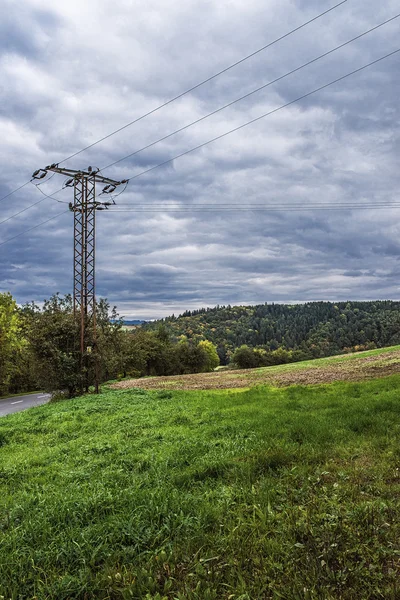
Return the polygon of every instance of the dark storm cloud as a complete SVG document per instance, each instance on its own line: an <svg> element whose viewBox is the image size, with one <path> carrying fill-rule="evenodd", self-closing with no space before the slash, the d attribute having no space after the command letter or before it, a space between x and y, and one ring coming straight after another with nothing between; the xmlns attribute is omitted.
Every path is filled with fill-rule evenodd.
<svg viewBox="0 0 400 600"><path fill-rule="evenodd" d="M97 291L129 317L150 318L215 304L399 297L399 229L396 210L294 211L287 204L379 203L396 200L399 180L400 127L398 61L398 55L197 151L131 180L127 191L116 199L121 210L137 206L137 212L99 213L97 223ZM60 160L290 30L333 4L228 0L186 3L138 0L134 12L130 0L100 3L75 1L50 7L45 0L26 0L22 11L9 1L0 29L0 197L27 180L34 169ZM90 164L102 167L149 144L364 31L399 12L395 0L379 4L355 0L160 111L64 164L77 170ZM398 20L361 40L169 139L104 170L105 175L118 178L131 177L275 108L397 48L399 25ZM67 214L0 247L0 290L10 290L19 301L42 300L55 292L72 291L72 213ZM68 208L48 198L35 207L0 226L0 243ZM38 190L29 185L0 204L0 221L42 198ZM202 204L209 208L188 213L168 212L161 207L171 202L182 208ZM239 211L245 204L272 204L282 212ZM55 177L41 188L50 195L62 186L62 178ZM220 202L237 209L230 212L210 212ZM70 200L68 190L54 196L65 203Z"/></svg>

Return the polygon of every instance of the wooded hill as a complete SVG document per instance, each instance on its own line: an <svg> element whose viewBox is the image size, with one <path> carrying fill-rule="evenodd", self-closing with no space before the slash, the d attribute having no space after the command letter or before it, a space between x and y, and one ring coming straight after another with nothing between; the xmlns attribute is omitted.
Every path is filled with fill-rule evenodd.
<svg viewBox="0 0 400 600"><path fill-rule="evenodd" d="M176 340L186 338L193 341L208 340L216 344L222 365L226 364L235 350L243 345L261 348L267 351L274 351L281 348L296 351L297 360L327 356L343 352L395 345L400 343L400 302L393 301L352 302L313 302L295 305L267 304L252 306L222 306L185 312L178 317L173 316L144 325L146 329L154 330L164 325L169 334Z"/></svg>

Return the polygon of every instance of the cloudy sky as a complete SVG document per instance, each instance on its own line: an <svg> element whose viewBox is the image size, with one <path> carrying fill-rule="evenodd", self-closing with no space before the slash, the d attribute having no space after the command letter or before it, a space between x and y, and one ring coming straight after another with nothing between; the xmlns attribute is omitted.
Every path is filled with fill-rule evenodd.
<svg viewBox="0 0 400 600"><path fill-rule="evenodd" d="M97 212L97 294L108 298L125 317L149 319L215 304L240 304L328 300L400 298L400 209L387 204L399 201L400 177L400 52L352 76L179 159L132 179L113 211ZM155 113L66 162L62 160L288 32L335 4L335 0L168 0L77 0L55 3L44 0L4 0L0 30L0 198L29 181L32 171L55 161L71 169L102 168L258 88L400 13L399 1L350 0L328 14ZM55 292L68 293L72 288L73 215L67 210L72 190L62 190L49 200L30 184L0 203L0 243L19 235L0 247L0 291L10 291L19 302L41 301ZM105 176L120 179L134 176L287 103L362 66L400 48L399 18L290 76L146 150L102 171ZM57 175L40 187L49 196L61 188L65 179ZM250 205L273 205L279 211L242 210ZM337 205L370 205L368 209L347 208L332 210ZM19 234L63 212L49 223ZM37 205L10 219L12 215L41 200Z"/></svg>

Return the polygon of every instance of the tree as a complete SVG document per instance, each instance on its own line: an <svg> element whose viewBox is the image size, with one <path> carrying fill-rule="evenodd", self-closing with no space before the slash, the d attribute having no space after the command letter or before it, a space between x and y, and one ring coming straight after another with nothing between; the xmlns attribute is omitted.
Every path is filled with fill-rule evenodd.
<svg viewBox="0 0 400 600"><path fill-rule="evenodd" d="M199 346L184 341L176 345L175 350L175 354L177 358L178 368L177 374L187 374L205 372L208 360L208 356L205 349Z"/></svg>
<svg viewBox="0 0 400 600"><path fill-rule="evenodd" d="M207 340L199 341L198 347L204 350L207 356L207 360L205 366L204 364L205 371L210 372L214 370L220 363L220 359L217 350L216 346L211 342Z"/></svg>
<svg viewBox="0 0 400 600"><path fill-rule="evenodd" d="M246 345L242 345L235 351L232 357L232 362L240 368L246 369L247 368L253 368L258 366L257 362L257 357L254 352L252 348L250 348Z"/></svg>
<svg viewBox="0 0 400 600"><path fill-rule="evenodd" d="M9 392L11 383L13 379L18 373L21 362L23 350L26 346L26 341L21 334L21 323L16 302L9 293L0 293L0 394L5 394Z"/></svg>
<svg viewBox="0 0 400 600"><path fill-rule="evenodd" d="M73 314L72 299L70 295L63 297L56 293L49 300L45 301L42 310L34 304L26 305L23 309L23 315L29 324L27 331L40 387L49 392L66 391L69 397L76 395L84 384L82 377L80 363L80 356L78 350L78 324L75 320Z"/></svg>

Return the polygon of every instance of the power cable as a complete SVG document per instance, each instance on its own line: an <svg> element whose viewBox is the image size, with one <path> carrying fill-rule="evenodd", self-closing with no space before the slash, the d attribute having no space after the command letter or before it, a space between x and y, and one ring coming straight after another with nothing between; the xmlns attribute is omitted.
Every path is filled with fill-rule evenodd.
<svg viewBox="0 0 400 600"><path fill-rule="evenodd" d="M20 186L7 194L1 198L0 197L0 202L4 200L15 193L23 188L29 184L32 180L31 178L30 180Z"/></svg>
<svg viewBox="0 0 400 600"><path fill-rule="evenodd" d="M0 225L7 222L8 221L17 216L25 212L34 206L38 205L39 204L45 200L45 198L43 198L35 203L16 213L7 218L2 221L0 221Z"/></svg>
<svg viewBox="0 0 400 600"><path fill-rule="evenodd" d="M197 202L190 205L182 205L180 201L160 201L149 204L140 203L134 204L119 204L114 206L117 208L123 207L136 208L185 208L204 208L225 207L229 208L264 207L280 208L283 207L304 207L304 202L277 202L251 203L245 203L241 204L232 202L220 203L218 202L214 204L202 202ZM369 203L374 205L383 206L400 203L400 200L369 200L365 203L352 201L348 202L341 201L339 202L325 202L315 201L306 205L309 206L346 206L351 205L360 206L364 206Z"/></svg>
<svg viewBox="0 0 400 600"><path fill-rule="evenodd" d="M47 199L51 199L58 203L61 203L68 204L68 202L57 199L52 196L45 193L45 192L38 186L42 184L33 184L38 190L39 192L45 196L46 197L26 207L20 211L10 216L2 221L0 221L0 225L25 212L31 208L41 203L45 200ZM31 182L33 183L32 179Z"/></svg>
<svg viewBox="0 0 400 600"><path fill-rule="evenodd" d="M389 57L399 52L400 49L394 51L351 72L308 93L284 105L250 121L238 127L212 139L171 159L144 171L130 178L130 179L134 179L148 172L179 158L204 146L230 134L240 129L282 109L301 100L346 78L361 71L368 67ZM390 19L361 34L332 50L327 52L313 60L285 75L277 79L279 80L283 78L296 71L327 55L359 38L393 20L399 17L400 15L396 15ZM313 209L322 210L335 210L342 209L365 208L373 208L377 206L371 206L358 206L360 205L354 206L347 205L342 207L337 206L337 207L314 207L310 206L307 210L315 210ZM249 207L235 208L229 208L225 207L223 210L283 210L279 207L277 208L267 207L269 208L252 207L254 208ZM169 207L168 211L177 211L181 212L183 210L201 210L205 211L216 210L222 210L223 207L210 207L209 206L199 209L193 208L183 209L181 208L177 209ZM274 82L270 82L264 86L231 103L225 107L219 109L213 113L218 112L224 108L254 93L260 89L262 89L268 85L270 85ZM15 216L24 212L33 206L40 203L40 201L30 206L16 214L11 216L3 222L5 222L9 220ZM37 186L36 186L43 195L54 200L58 202L63 203L63 201L58 200L46 194ZM142 210L155 211L159 211L159 209L153 208L148 208L146 207ZM292 207L293 210L304 210L305 207L298 208ZM128 212L130 211L114 210L112 212ZM28 182L22 186L17 189L20 189L29 183ZM200 119L201 120L206 119L208 115ZM53 193L55 194L58 193L62 188ZM394 205L389 205L385 208L389 208ZM188 127L191 125L187 125L183 129ZM174 132L168 136L172 135L177 132ZM162 208L165 210L166 206ZM381 204L380 207L384 208ZM153 145L158 142L154 142ZM106 167L103 167L103 171ZM142 150L136 151L138 152Z"/></svg>
<svg viewBox="0 0 400 600"><path fill-rule="evenodd" d="M250 212L254 211L269 212L289 212L321 210L325 210L330 211L335 210L371 210L400 208L400 203L386 204L378 204L373 203L369 204L318 205L287 206L283 205L279 207L275 207L263 206L265 207L247 205L242 207L224 207L214 206L209 208L205 207L182 207L178 208L164 207L154 208L145 206L132 209L110 209L109 212L115 213L119 213L136 212L134 213L145 212L169 213L178 212L186 213L197 212L208 213L217 212Z"/></svg>
<svg viewBox="0 0 400 600"><path fill-rule="evenodd" d="M114 135L140 121L188 94L249 59L265 50L286 38L334 10L340 6L347 2L347 0L342 0L342 1L295 28L271 42L267 44L241 59L181 93L148 112L92 143L80 150L61 160L58 164L65 162L85 151L91 148Z"/></svg>
<svg viewBox="0 0 400 600"><path fill-rule="evenodd" d="M258 117L210 140L178 155L129 178L128 181L136 178L192 152L224 137L283 109L324 89L357 73L399 52L400 48L379 58L355 70L320 87ZM188 209L182 208L173 209L169 208L169 211L180 212L188 210L216 211L213 207L197 209L188 206ZM317 207L311 208L303 207L295 210L337 210L338 208ZM233 210L281 210L281 208L252 208L236 208ZM138 207L135 210L151 212L156 212L161 209L144 207L143 210ZM357 209L365 207L345 205L347 209ZM44 195L58 202L63 202L45 194L39 187L38 189ZM111 212L128 212L130 211L114 210ZM31 207L31 205L19 213L20 214ZM18 215L13 215L4 221L8 220ZM395 207L395 205L391 205L384 208ZM217 210L224 210L221 207ZM370 207L375 208L375 205ZM164 212L166 207L163 207Z"/></svg>
<svg viewBox="0 0 400 600"><path fill-rule="evenodd" d="M46 198L51 199L58 203L62 203L67 204L69 203L66 201L64 201L54 198L54 195L58 193L64 189L65 188L61 188L54 192L50 195L45 193L38 185L34 184L37 188L39 192L43 194ZM26 207L29 208L31 207Z"/></svg>
<svg viewBox="0 0 400 600"><path fill-rule="evenodd" d="M214 115L231 106L280 81L297 72L348 45L400 17L400 13L393 17L360 34L328 51L309 61L279 77L263 85L240 97L196 120L170 133L147 145L111 163L101 169L104 170L109 168L150 148L163 141L189 128Z"/></svg>
<svg viewBox="0 0 400 600"><path fill-rule="evenodd" d="M206 146L235 132L242 129L247 126L256 122L296 103L353 75L358 73L375 64L400 52L400 48L395 50L365 65L346 74L303 95L270 111L259 116L235 128L213 138L199 145L158 164L130 177L124 179L131 181L156 169Z"/></svg>
<svg viewBox="0 0 400 600"><path fill-rule="evenodd" d="M240 210L231 208L228 208L224 210L230 211L234 210L238 212L266 211L279 212L312 211L310 210L337 210L372 209L377 209L400 208L400 203L393 204L381 205L377 205L373 204L367 205L325 206L304 206L296 208L292 207L291 210L285 210L285 207L275 208L268 208L270 207L260 208L255 207L249 208L246 207ZM57 218L69 212L69 209L52 217L0 243L0 247L17 238L24 235L29 232L40 227ZM188 207L183 209L169 210L165 210L162 212L195 212L195 210L190 210ZM115 213L124 212L138 212L134 209L124 210L110 210ZM161 212L160 208L156 210L146 208L141 212ZM218 212L218 210L206 210L202 207L201 212Z"/></svg>
<svg viewBox="0 0 400 600"><path fill-rule="evenodd" d="M64 214L65 214L71 211L67 210L52 217L20 233L0 243L0 247L9 242L17 238L18 237L22 236L31 231L40 227Z"/></svg>
<svg viewBox="0 0 400 600"><path fill-rule="evenodd" d="M59 164L68 160L91 148L114 135L149 116L154 113L195 90L238 65L298 31L347 2L347 0L342 0L341 2L321 13L299 26L236 62L197 84L148 112L103 137L80 150L61 160ZM32 179L0 198L0 202L17 192L30 183Z"/></svg>

